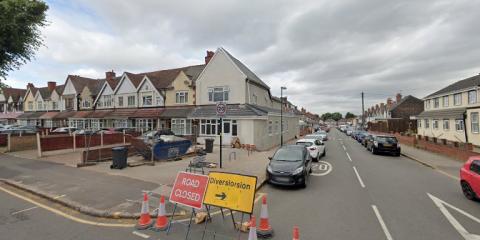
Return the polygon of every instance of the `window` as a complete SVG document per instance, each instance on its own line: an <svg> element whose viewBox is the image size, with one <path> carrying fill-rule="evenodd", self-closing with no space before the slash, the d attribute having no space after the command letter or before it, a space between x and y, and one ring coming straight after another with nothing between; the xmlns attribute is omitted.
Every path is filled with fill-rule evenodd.
<svg viewBox="0 0 480 240"><path fill-rule="evenodd" d="M257 104L257 95L255 94L253 94L252 99L252 104Z"/></svg>
<svg viewBox="0 0 480 240"><path fill-rule="evenodd" d="M455 127L457 131L463 131L464 129L464 121L462 119L459 119L455 120Z"/></svg>
<svg viewBox="0 0 480 240"><path fill-rule="evenodd" d="M477 101L477 91L475 90L471 90L473 91L469 91L468 94L468 103L471 104L475 104Z"/></svg>
<svg viewBox="0 0 480 240"><path fill-rule="evenodd" d="M433 129L438 129L439 127L439 122L438 124L439 121L435 119L431 122L433 122Z"/></svg>
<svg viewBox="0 0 480 240"><path fill-rule="evenodd" d="M141 130L148 131L153 129L153 119L138 119L137 122L137 129Z"/></svg>
<svg viewBox="0 0 480 240"><path fill-rule="evenodd" d="M111 95L105 95L107 96L102 96L103 100L103 103L104 107L110 107L114 104L112 104L112 100L113 100Z"/></svg>
<svg viewBox="0 0 480 240"><path fill-rule="evenodd" d="M82 106L85 108L90 108L91 105L90 102L91 101L85 100L82 102Z"/></svg>
<svg viewBox="0 0 480 240"><path fill-rule="evenodd" d="M33 110L33 103L34 102L30 101L28 103L28 110Z"/></svg>
<svg viewBox="0 0 480 240"><path fill-rule="evenodd" d="M434 98L434 108L439 108L439 98Z"/></svg>
<svg viewBox="0 0 480 240"><path fill-rule="evenodd" d="M152 104L152 96L150 95L148 96L143 96L142 99L143 106L151 106Z"/></svg>
<svg viewBox="0 0 480 240"><path fill-rule="evenodd" d="M443 122L443 129L447 131L449 130L449 119L444 119Z"/></svg>
<svg viewBox="0 0 480 240"><path fill-rule="evenodd" d="M420 121L419 119L417 122L417 128L421 128L422 126L421 122L422 123L421 119Z"/></svg>
<svg viewBox="0 0 480 240"><path fill-rule="evenodd" d="M181 92L176 92L176 103L179 104L183 104L188 103L188 92L184 91L179 91Z"/></svg>
<svg viewBox="0 0 480 240"><path fill-rule="evenodd" d="M128 106L134 106L135 104L135 96L128 96L128 100L127 98L128 102Z"/></svg>
<svg viewBox="0 0 480 240"><path fill-rule="evenodd" d="M429 119L425 119L424 122L425 120L425 128L429 128Z"/></svg>
<svg viewBox="0 0 480 240"><path fill-rule="evenodd" d="M118 99L118 106L121 107L123 106L123 98L124 100L123 96L119 96Z"/></svg>
<svg viewBox="0 0 480 240"><path fill-rule="evenodd" d="M479 113L477 112L472 112L471 115L471 132L474 133L479 133Z"/></svg>
<svg viewBox="0 0 480 240"><path fill-rule="evenodd" d="M459 94L455 94L454 97L454 105L457 106L461 105L462 103L462 97L461 93L457 93Z"/></svg>
<svg viewBox="0 0 480 240"><path fill-rule="evenodd" d="M426 100L425 104L426 104L425 108L428 109L430 109L430 99L428 100Z"/></svg>
<svg viewBox="0 0 480 240"><path fill-rule="evenodd" d="M58 105L57 101L52 101L52 110L58 110Z"/></svg>
<svg viewBox="0 0 480 240"><path fill-rule="evenodd" d="M209 88L208 91L208 98L210 102L227 102L229 99L229 88L227 87L215 87L213 88Z"/></svg>
<svg viewBox="0 0 480 240"><path fill-rule="evenodd" d="M232 136L237 136L238 134L238 129L237 120L232 120Z"/></svg>
<svg viewBox="0 0 480 240"><path fill-rule="evenodd" d="M480 162L479 160L476 160L472 161L472 162L470 166L470 170L475 173L480 175Z"/></svg>
<svg viewBox="0 0 480 240"><path fill-rule="evenodd" d="M270 119L270 121L268 121L268 134L271 135L273 134L273 123Z"/></svg>
<svg viewBox="0 0 480 240"><path fill-rule="evenodd" d="M163 100L161 96L157 96L156 99L156 105L158 106L162 106L163 104Z"/></svg>
<svg viewBox="0 0 480 240"><path fill-rule="evenodd" d="M37 104L37 110L43 110L43 102L42 101L38 101Z"/></svg>
<svg viewBox="0 0 480 240"><path fill-rule="evenodd" d="M279 120L275 121L275 127L274 125L275 129L274 130L275 134L279 134L280 130L279 127L279 121L277 121Z"/></svg>
<svg viewBox="0 0 480 240"><path fill-rule="evenodd" d="M217 133L217 121L219 125L219 123L220 122L215 119L202 119L200 123L200 134L203 135L216 135Z"/></svg>
<svg viewBox="0 0 480 240"><path fill-rule="evenodd" d="M171 128L172 132L176 135L190 135L192 134L191 127L192 129L191 119L172 119L171 122Z"/></svg>
<svg viewBox="0 0 480 240"><path fill-rule="evenodd" d="M448 107L449 105L449 96L445 96L441 99L443 99L443 107Z"/></svg>

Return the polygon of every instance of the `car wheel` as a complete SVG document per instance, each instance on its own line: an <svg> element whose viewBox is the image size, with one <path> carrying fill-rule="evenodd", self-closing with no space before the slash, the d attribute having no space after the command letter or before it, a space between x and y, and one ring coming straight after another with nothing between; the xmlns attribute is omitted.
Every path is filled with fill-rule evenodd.
<svg viewBox="0 0 480 240"><path fill-rule="evenodd" d="M401 152L396 152L395 155L396 156L398 157L401 156Z"/></svg>
<svg viewBox="0 0 480 240"><path fill-rule="evenodd" d="M374 147L372 147L371 150L372 154L376 154L376 151Z"/></svg>
<svg viewBox="0 0 480 240"><path fill-rule="evenodd" d="M302 188L306 188L307 186L307 175L306 173L303 181L300 186Z"/></svg>
<svg viewBox="0 0 480 240"><path fill-rule="evenodd" d="M325 149L322 155L322 157L325 157L326 155L326 151Z"/></svg>
<svg viewBox="0 0 480 240"><path fill-rule="evenodd" d="M477 199L477 197L475 193L472 189L468 182L464 181L461 181L461 183L462 191L466 198L473 201Z"/></svg>

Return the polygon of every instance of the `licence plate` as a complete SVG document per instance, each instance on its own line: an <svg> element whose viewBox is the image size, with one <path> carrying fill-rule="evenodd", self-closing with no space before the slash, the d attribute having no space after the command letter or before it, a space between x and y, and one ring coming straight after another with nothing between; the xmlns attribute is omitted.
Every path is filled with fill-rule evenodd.
<svg viewBox="0 0 480 240"><path fill-rule="evenodd" d="M289 178L285 177L276 177L275 179L280 182L288 182L291 180Z"/></svg>
<svg viewBox="0 0 480 240"><path fill-rule="evenodd" d="M384 147L392 147L392 144L384 144Z"/></svg>

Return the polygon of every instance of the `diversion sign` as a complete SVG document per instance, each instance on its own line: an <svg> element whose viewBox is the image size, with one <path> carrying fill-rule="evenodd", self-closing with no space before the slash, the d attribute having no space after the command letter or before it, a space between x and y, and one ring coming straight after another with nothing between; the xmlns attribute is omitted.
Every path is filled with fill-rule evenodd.
<svg viewBox="0 0 480 240"><path fill-rule="evenodd" d="M225 208L237 211L251 214L253 210L253 206L257 180L256 176L241 175L239 174L220 172L210 172L208 176L209 176L208 184L205 196L204 204Z"/></svg>

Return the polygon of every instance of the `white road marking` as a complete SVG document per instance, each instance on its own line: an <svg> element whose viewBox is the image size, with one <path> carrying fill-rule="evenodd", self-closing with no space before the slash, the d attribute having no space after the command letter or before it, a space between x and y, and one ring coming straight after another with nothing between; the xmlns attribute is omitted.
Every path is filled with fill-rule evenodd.
<svg viewBox="0 0 480 240"><path fill-rule="evenodd" d="M150 236L146 234L141 233L136 231L131 232L135 235L143 238L146 239L150 238Z"/></svg>
<svg viewBox="0 0 480 240"><path fill-rule="evenodd" d="M346 154L350 162L352 162L352 160L348 152L346 152Z"/></svg>
<svg viewBox="0 0 480 240"><path fill-rule="evenodd" d="M314 164L313 163L312 168L318 168L318 170L322 171L326 171L324 172L320 173L316 173L314 172L310 174L313 176L324 176L328 174L332 171L333 167L332 166L329 162L323 161L319 161L318 164Z"/></svg>
<svg viewBox="0 0 480 240"><path fill-rule="evenodd" d="M378 209L375 205L372 205L373 211L374 211L377 218L383 230L387 240L393 240L393 239L382 217L381 217L380 213Z"/></svg>
<svg viewBox="0 0 480 240"><path fill-rule="evenodd" d="M345 152L346 150L346 148L343 144L342 146L344 150Z"/></svg>
<svg viewBox="0 0 480 240"><path fill-rule="evenodd" d="M474 221L480 224L480 219L479 219L472 215L446 202L434 196L429 193L427 193L427 194L448 220L452 225L459 233L465 240L480 240L480 235L472 234L467 231L453 215L449 212L445 206L447 206L452 209L460 213Z"/></svg>
<svg viewBox="0 0 480 240"><path fill-rule="evenodd" d="M365 185L363 181L362 180L362 179L359 174L355 166L353 166L353 169L355 172L359 182L362 188L365 188Z"/></svg>
<svg viewBox="0 0 480 240"><path fill-rule="evenodd" d="M39 206L33 206L35 207L31 207L26 209L21 210L11 213L11 215L15 215L23 212L29 211L35 209L39 208L37 207ZM66 194L54 197L54 199L56 199L61 198L67 196L65 195Z"/></svg>

